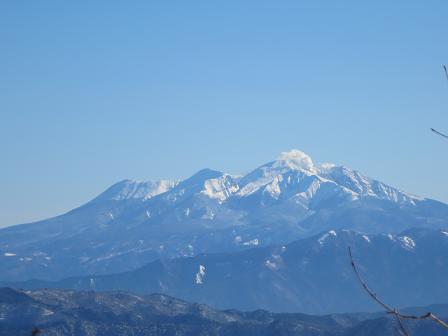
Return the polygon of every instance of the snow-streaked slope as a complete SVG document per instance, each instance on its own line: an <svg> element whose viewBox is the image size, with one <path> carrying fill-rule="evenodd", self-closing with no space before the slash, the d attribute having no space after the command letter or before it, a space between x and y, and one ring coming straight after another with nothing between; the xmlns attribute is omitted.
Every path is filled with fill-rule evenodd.
<svg viewBox="0 0 448 336"><path fill-rule="evenodd" d="M246 310L267 309L280 312L295 311L317 314L358 311L377 311L378 307L366 294L360 285L351 267L348 251L349 245L361 274L380 297L387 302L392 302L397 307L416 306L448 301L448 288L445 283L448 276L448 237L440 230L413 229L397 234L368 234L345 230L330 230L289 244L257 248L233 253L203 254L190 258L182 258L152 262L134 271L102 276L91 275L86 277L65 279L58 282L38 282L18 283L13 286L21 288L53 288L90 289L92 278L98 291L117 289L143 294L152 293L162 293L224 309L234 308Z"/></svg>
<svg viewBox="0 0 448 336"><path fill-rule="evenodd" d="M19 280L36 277L49 279L81 274L114 272L129 270L161 257L186 257L206 252L229 252L252 247L286 243L330 229L351 229L369 233L394 233L413 227L448 228L448 206L442 203L413 196L345 167L328 164L316 165L308 155L298 150L282 153L277 160L265 164L242 176L237 176L205 168L184 181L138 182L127 180L117 183L93 200L67 214L32 224L15 226L0 230L0 279Z"/></svg>
<svg viewBox="0 0 448 336"><path fill-rule="evenodd" d="M129 199L137 199L146 200L153 197L163 193L171 189L178 184L178 181L165 180L141 182L130 180L124 180L115 184L109 188L91 202L101 202L111 200L119 201Z"/></svg>
<svg viewBox="0 0 448 336"><path fill-rule="evenodd" d="M422 200L422 199L400 191L394 188L367 177L358 172L345 167L331 164L324 164L320 166L315 166L311 158L306 154L298 150L293 150L289 152L282 152L277 160L261 166L243 177L237 177L222 172L206 169L200 171L189 179L180 182L168 180L141 182L130 180L124 180L112 186L91 202L101 202L111 200L118 201L132 199L148 200L153 197L171 191L165 198L175 201L195 193L223 202L230 198L244 198L258 192L274 199L287 199L295 196L305 202L309 202L316 194L322 185L331 184L338 188L332 188L327 193L333 194L335 189L354 198L363 197L371 197L388 200L399 203L406 203L413 204L415 200Z"/></svg>
<svg viewBox="0 0 448 336"><path fill-rule="evenodd" d="M261 190L265 193L276 199L300 195L302 200L308 202L313 199L322 185L332 184L336 187L327 192L331 197L335 193L343 193L352 198L371 197L379 199L383 199L402 204L414 204L414 200L420 200L422 199L411 195L367 177L358 172L342 166L338 166L331 164L324 164L319 166L315 166L311 158L306 154L297 150L281 153L279 159L269 163L258 168L241 179L238 196L243 197L247 196Z"/></svg>

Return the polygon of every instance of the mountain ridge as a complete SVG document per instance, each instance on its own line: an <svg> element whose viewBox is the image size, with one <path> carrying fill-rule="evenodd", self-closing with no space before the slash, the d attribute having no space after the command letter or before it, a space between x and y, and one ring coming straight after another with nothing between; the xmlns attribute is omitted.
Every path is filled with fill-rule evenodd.
<svg viewBox="0 0 448 336"><path fill-rule="evenodd" d="M108 292L102 293L53 290L27 291L18 291L7 288L0 288L0 333L7 335L30 335L32 330L37 330L41 333L60 336L73 335L91 336L96 335L160 335L169 336L173 335L194 336L198 335L233 336L275 336L289 335L306 336L374 336L380 334L385 336L394 335L395 331L393 318L383 313L334 314L323 316L315 316L303 314L276 314L261 310L246 312L234 310L221 311L204 305L190 303L164 295L154 295L144 296L121 292ZM447 335L446 331L428 320L416 322L406 322L406 326L415 336L432 335L437 336ZM443 317L447 316L448 308L447 304L427 308ZM427 309L421 307L407 310L411 312Z"/></svg>
<svg viewBox="0 0 448 336"><path fill-rule="evenodd" d="M69 278L54 282L42 281L31 281L16 283L5 283L1 285L27 289L46 288L60 288L82 290L94 289L98 291L123 290L143 294L162 293L189 301L199 302L221 309L235 308L242 310L264 309L275 312L301 312L311 314L321 314L364 311L374 311L377 307L362 289L353 272L348 254L348 246L352 248L355 260L361 272L369 284L382 299L398 307L424 305L448 301L445 280L448 276L448 263L444 258L448 253L448 230L413 229L397 235L387 234L365 234L348 230L330 231L284 245L252 248L244 251L203 254L185 258L158 260L131 271L106 275L93 275Z"/></svg>
<svg viewBox="0 0 448 336"><path fill-rule="evenodd" d="M413 227L444 228L448 225L448 204L410 195L348 168L327 164L316 166L308 155L297 150L281 153L278 160L269 162L242 176L236 176L205 168L183 181L140 182L125 180L117 183L89 202L63 215L34 223L0 229L0 280L20 281L36 277L49 280L92 273L101 274L134 269L159 258L172 258L193 256L199 253L232 252L252 247L286 243L332 229L348 229L368 233L390 232L394 234Z"/></svg>

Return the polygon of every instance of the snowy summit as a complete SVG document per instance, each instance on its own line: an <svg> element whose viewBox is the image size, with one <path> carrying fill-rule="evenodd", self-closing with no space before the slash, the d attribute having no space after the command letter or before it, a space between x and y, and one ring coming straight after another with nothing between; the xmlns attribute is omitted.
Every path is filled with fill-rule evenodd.
<svg viewBox="0 0 448 336"><path fill-rule="evenodd" d="M280 153L277 159L262 165L241 177L215 170L205 169L182 181L167 180L142 182L127 180L116 183L90 202L63 215L29 225L11 227L0 231L0 272L4 279L27 279L31 277L59 277L62 269L65 276L122 271L162 258L184 257L209 252L226 252L275 244L285 244L294 240L320 234L322 246L334 239L333 233L346 228L367 234L384 233L397 234L413 227L429 227L447 229L448 206L439 202L413 196L349 168L332 164L316 165L310 156L298 149ZM415 249L412 239L402 238L401 242L408 250ZM205 265L196 278L198 283L203 283L205 278Z"/></svg>

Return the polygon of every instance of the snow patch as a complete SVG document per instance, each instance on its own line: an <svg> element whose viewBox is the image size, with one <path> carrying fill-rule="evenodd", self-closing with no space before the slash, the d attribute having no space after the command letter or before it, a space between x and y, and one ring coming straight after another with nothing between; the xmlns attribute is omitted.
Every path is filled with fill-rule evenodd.
<svg viewBox="0 0 448 336"><path fill-rule="evenodd" d="M368 242L369 244L371 242L370 238L366 235L362 235L362 238Z"/></svg>
<svg viewBox="0 0 448 336"><path fill-rule="evenodd" d="M270 260L266 260L265 262L265 266L271 270L275 271L276 269L277 271L278 267L276 263Z"/></svg>
<svg viewBox="0 0 448 336"><path fill-rule="evenodd" d="M90 278L89 281L89 287L91 290L95 290L95 280L92 278Z"/></svg>
<svg viewBox="0 0 448 336"><path fill-rule="evenodd" d="M94 201L120 200L135 199L140 199L144 201L163 193L171 189L178 184L178 181L163 180L155 181L141 182L130 180L124 180L112 186L107 190L96 198Z"/></svg>
<svg viewBox="0 0 448 336"><path fill-rule="evenodd" d="M199 265L199 269L195 276L195 283L199 285L203 284L205 279L205 273L206 269L204 265Z"/></svg>
<svg viewBox="0 0 448 336"><path fill-rule="evenodd" d="M204 189L200 192L212 199L215 199L221 202L225 201L229 197L231 196L239 190L238 184L234 182L234 178L230 175L226 174L218 178L206 180L204 184Z"/></svg>
<svg viewBox="0 0 448 336"><path fill-rule="evenodd" d="M318 172L321 173L328 173L333 169L337 166L336 165L331 163L322 163L318 168Z"/></svg>
<svg viewBox="0 0 448 336"><path fill-rule="evenodd" d="M403 236L398 238L402 244L403 247L409 250L413 250L415 248L416 244L414 240L411 237L407 236Z"/></svg>
<svg viewBox="0 0 448 336"><path fill-rule="evenodd" d="M178 184L178 182L177 181L165 180L160 180L155 182L151 187L147 181L147 183L146 189L147 187L146 194L144 197L144 200L147 200L153 197L166 192L168 191Z"/></svg>
<svg viewBox="0 0 448 336"><path fill-rule="evenodd" d="M249 241L243 243L244 246L257 246L259 245L259 241L256 237L255 239L253 239Z"/></svg>
<svg viewBox="0 0 448 336"><path fill-rule="evenodd" d="M267 185L265 189L273 198L277 199L281 193L280 183L283 181L283 176L281 175L279 175L275 177L272 182Z"/></svg>
<svg viewBox="0 0 448 336"><path fill-rule="evenodd" d="M50 310L43 308L43 313L42 311L41 316L49 316L54 314L54 312Z"/></svg>
<svg viewBox="0 0 448 336"><path fill-rule="evenodd" d="M387 236L391 241L395 241L395 237L391 234L387 234Z"/></svg>
<svg viewBox="0 0 448 336"><path fill-rule="evenodd" d="M333 230L331 230L329 231L319 238L318 241L320 245L323 245L325 241L328 237L332 236L336 237L337 235L337 233Z"/></svg>

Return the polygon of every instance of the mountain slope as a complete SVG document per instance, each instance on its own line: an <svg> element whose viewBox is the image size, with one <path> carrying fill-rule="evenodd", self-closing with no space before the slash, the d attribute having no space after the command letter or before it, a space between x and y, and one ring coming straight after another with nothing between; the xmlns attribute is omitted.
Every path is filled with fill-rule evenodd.
<svg viewBox="0 0 448 336"><path fill-rule="evenodd" d="M430 304L437 302L448 302L448 290L446 286L448 275L448 231L414 229L397 235L386 234L368 235L345 230L327 232L282 246L272 247L260 247L241 252L199 255L195 257L156 261L136 270L117 274L70 278L55 282L31 281L23 283L9 283L3 284L20 288L59 288L132 291L139 293L163 293L191 301L204 303L222 309L234 308L243 310L264 309L279 312L287 311L320 314L340 312L372 311L378 308L366 294L357 281L351 268L347 249L351 246L360 270L373 289L385 300L398 307Z"/></svg>
<svg viewBox="0 0 448 336"><path fill-rule="evenodd" d="M95 335L130 335L134 336L143 335L185 336L190 335L243 336L279 336L286 335L309 336L375 336L380 334L386 336L394 335L394 321L382 314L352 314L317 316L298 314L275 314L264 311L245 312L215 310L207 306L189 303L163 295L138 296L121 292L98 293L50 290L27 292L14 291L8 288L0 288L0 335L29 335L34 328L42 334L59 336L68 335L86 336ZM430 322L406 323L414 336L432 335L448 335L447 331ZM437 313L448 316L448 306L437 306Z"/></svg>
<svg viewBox="0 0 448 336"><path fill-rule="evenodd" d="M397 233L413 227L442 228L448 226L448 205L435 201L416 197L369 178L354 170L327 164L316 166L308 155L296 150L280 154L279 160L268 163L243 176L234 176L205 168L184 181L135 182L127 180L118 183L90 202L61 216L35 223L10 227L0 230L0 280L22 280L37 278L52 280L69 276L88 274L101 274L130 270L160 258L187 257L203 253L230 252L243 250L252 247L286 243L332 229L350 229L370 233Z"/></svg>

